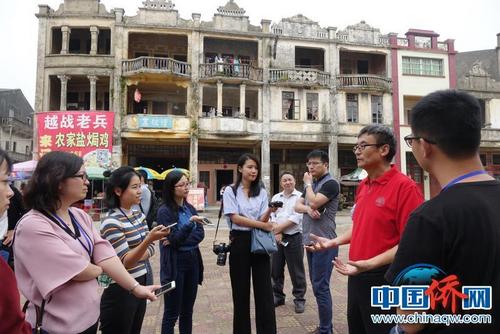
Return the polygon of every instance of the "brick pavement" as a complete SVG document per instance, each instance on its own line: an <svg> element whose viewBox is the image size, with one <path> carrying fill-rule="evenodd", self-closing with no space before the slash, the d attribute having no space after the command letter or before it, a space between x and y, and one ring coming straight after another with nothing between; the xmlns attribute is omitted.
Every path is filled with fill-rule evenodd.
<svg viewBox="0 0 500 334"><path fill-rule="evenodd" d="M216 265L216 257L212 252L212 244L215 232L215 228L207 226L205 239L200 246L205 268L203 285L199 287L197 299L195 305L193 321L193 334L227 334L232 332L232 304L228 265L222 267ZM296 314L294 310L293 297L291 293L291 281L285 268L286 275L285 280L285 293L287 297L286 304L277 308L276 313L278 333L294 334L305 333L314 330L318 323L317 310L316 304L310 283L308 278L308 289L306 295L306 306L304 314ZM332 276L331 287L334 305L333 317L335 334L347 334L346 302L347 278L335 272ZM160 334L163 309L163 298L155 302L148 304L146 315L144 320L142 334ZM342 214L338 219L338 233L342 233L349 225L350 218ZM155 273L155 281L159 282L159 255L152 259L153 269ZM228 240L228 229L219 230L218 240ZM342 246L339 257L346 259L348 247ZM252 306L251 314L253 333L255 330L254 311ZM213 214L208 213L207 215L215 224L216 220Z"/></svg>

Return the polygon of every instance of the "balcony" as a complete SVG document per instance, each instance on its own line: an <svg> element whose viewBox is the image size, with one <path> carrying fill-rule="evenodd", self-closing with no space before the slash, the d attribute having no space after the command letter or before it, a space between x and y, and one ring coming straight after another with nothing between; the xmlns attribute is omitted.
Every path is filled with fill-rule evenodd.
<svg viewBox="0 0 500 334"><path fill-rule="evenodd" d="M309 68L297 68L293 69L269 69L269 79L271 83L280 84L285 84L285 85L301 87L308 86L323 86L328 87L330 84L330 74L324 72L317 69Z"/></svg>
<svg viewBox="0 0 500 334"><path fill-rule="evenodd" d="M262 122L255 120L242 117L241 118L235 117L208 117L199 119L199 129L201 134L210 135L216 135L233 136L238 137L248 135L262 135Z"/></svg>
<svg viewBox="0 0 500 334"><path fill-rule="evenodd" d="M2 117L0 120L0 125L2 129L8 133L12 132L12 134L30 138L33 137L33 125L19 120L13 117Z"/></svg>
<svg viewBox="0 0 500 334"><path fill-rule="evenodd" d="M353 74L351 75L338 75L336 78L336 85L339 90L357 90L363 90L389 92L391 91L391 79L383 76L368 74Z"/></svg>
<svg viewBox="0 0 500 334"><path fill-rule="evenodd" d="M185 62L174 60L176 59L169 58L151 57L144 56L133 59L122 61L122 71L123 75L129 77L141 74L164 75L171 75L183 78L190 78L191 74L191 65Z"/></svg>
<svg viewBox="0 0 500 334"><path fill-rule="evenodd" d="M257 68L247 64L214 63L207 63L203 64L200 64L200 79L207 82L214 82L221 80L228 83L241 83L245 81L252 81L257 83L261 83L263 79L263 71L261 68Z"/></svg>

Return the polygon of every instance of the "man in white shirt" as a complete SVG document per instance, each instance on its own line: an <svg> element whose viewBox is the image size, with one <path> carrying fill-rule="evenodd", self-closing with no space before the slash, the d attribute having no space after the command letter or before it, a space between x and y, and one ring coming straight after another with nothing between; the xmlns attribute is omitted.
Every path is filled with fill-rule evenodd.
<svg viewBox="0 0 500 334"><path fill-rule="evenodd" d="M280 185L283 191L273 196L270 205L279 206L282 202L282 207L279 207L277 211L271 214L271 221L277 225L274 230L278 244L278 251L272 254L272 280L275 306L279 306L285 304L285 295L283 291L284 279L284 267L286 262L293 286L292 294L294 295L295 313L303 313L305 306L305 295L307 286L303 261L304 251L302 237L302 214L295 212L294 207L297 201L303 194L295 189L295 177L289 172L283 172L280 177Z"/></svg>

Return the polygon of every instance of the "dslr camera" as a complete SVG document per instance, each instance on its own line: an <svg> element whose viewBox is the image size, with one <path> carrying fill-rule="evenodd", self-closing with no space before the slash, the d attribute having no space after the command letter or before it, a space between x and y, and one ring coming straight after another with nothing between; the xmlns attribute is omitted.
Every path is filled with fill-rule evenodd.
<svg viewBox="0 0 500 334"><path fill-rule="evenodd" d="M213 252L217 255L217 259L216 264L220 266L225 266L227 257L227 253L230 252L231 245L229 244L224 243L220 243L218 244L214 244L213 247Z"/></svg>
<svg viewBox="0 0 500 334"><path fill-rule="evenodd" d="M273 202L270 202L269 205L270 208L282 208L283 206L283 202L281 201L277 201Z"/></svg>

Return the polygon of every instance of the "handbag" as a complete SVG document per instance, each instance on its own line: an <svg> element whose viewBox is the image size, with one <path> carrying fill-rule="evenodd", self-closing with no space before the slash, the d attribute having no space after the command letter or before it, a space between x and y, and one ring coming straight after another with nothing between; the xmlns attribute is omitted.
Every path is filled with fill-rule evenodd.
<svg viewBox="0 0 500 334"><path fill-rule="evenodd" d="M251 253L256 254L266 254L270 255L278 250L276 240L274 235L272 232L268 232L257 228L253 228L251 234Z"/></svg>
<svg viewBox="0 0 500 334"><path fill-rule="evenodd" d="M40 307L34 304L36 313L36 323L34 328L32 328L32 334L49 334L47 331L42 328L42 324L44 312L45 304L46 302L44 298ZM23 313L27 313L26 312L29 302L29 300L27 300L24 305L23 308Z"/></svg>

